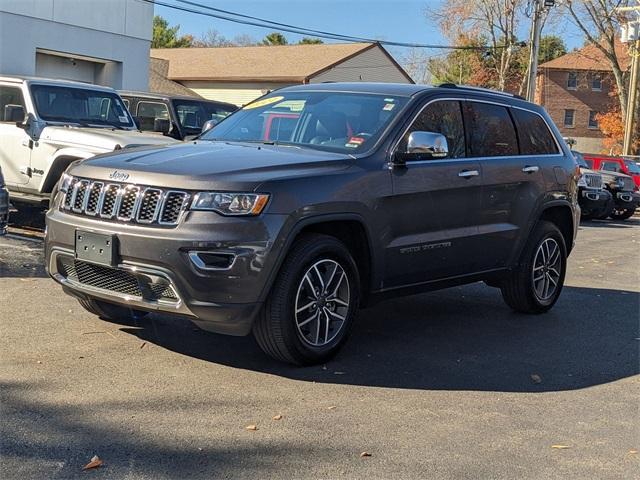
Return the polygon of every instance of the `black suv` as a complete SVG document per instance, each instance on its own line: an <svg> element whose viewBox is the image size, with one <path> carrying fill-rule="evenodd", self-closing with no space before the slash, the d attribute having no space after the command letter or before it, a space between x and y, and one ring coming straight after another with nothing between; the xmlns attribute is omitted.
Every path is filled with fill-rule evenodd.
<svg viewBox="0 0 640 480"><path fill-rule="evenodd" d="M0 235L4 235L6 232L8 222L9 212L9 195L7 190L5 186L5 183L1 167L0 168Z"/></svg>
<svg viewBox="0 0 640 480"><path fill-rule="evenodd" d="M238 107L232 104L181 95L170 95L130 91L119 91L120 95L141 131L160 133L178 140L188 140L199 135L206 122L211 121L218 123L232 112L236 111Z"/></svg>
<svg viewBox="0 0 640 480"><path fill-rule="evenodd" d="M577 203L578 165L543 108L507 94L450 85L434 88L417 85L334 83L288 87L271 93L235 112L195 142L152 148L125 149L73 164L65 173L53 208L47 214L46 254L49 274L89 311L107 318L136 317L152 310L185 315L205 330L234 335L253 334L264 351L279 360L300 364L324 362L345 342L359 308L382 298L426 291L482 280L500 289L507 304L518 312L538 314L553 307L563 287L567 256L573 246L579 218Z"/></svg>

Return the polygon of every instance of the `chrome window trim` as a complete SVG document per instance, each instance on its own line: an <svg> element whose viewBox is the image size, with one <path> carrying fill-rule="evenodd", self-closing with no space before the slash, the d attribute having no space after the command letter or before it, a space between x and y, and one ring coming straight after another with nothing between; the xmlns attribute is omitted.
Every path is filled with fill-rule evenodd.
<svg viewBox="0 0 640 480"><path fill-rule="evenodd" d="M440 97L431 100L424 104L411 120L408 127L404 129L402 133L394 143L390 151L390 161L396 152L399 144L404 137L418 118L427 107L434 103L442 101L474 102L491 104L508 108L512 108L521 110L538 115L543 120L557 147L559 153L549 154L524 154L497 156L467 157L459 158L452 158L435 160L427 159L408 162L408 164L419 164L425 162L435 163L436 162L469 161L482 159L487 160L518 157L523 158L532 157L536 158L545 157L561 157L565 155L557 139L544 116L534 110L519 106L506 104L498 101L470 99L463 97Z"/></svg>

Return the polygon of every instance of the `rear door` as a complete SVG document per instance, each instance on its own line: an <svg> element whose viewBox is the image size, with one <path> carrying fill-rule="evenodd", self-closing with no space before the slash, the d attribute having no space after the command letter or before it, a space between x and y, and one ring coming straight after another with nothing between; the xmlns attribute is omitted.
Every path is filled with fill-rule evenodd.
<svg viewBox="0 0 640 480"><path fill-rule="evenodd" d="M392 171L393 195L388 205L389 231L390 242L387 246L385 258L386 269L385 284L390 287L423 282L473 272L476 268L473 241L478 231L477 221L481 196L482 179L479 162L473 159L466 158L466 151L461 103L459 99L437 99L427 103L400 140L395 151L405 151L409 134L414 131L426 131L443 134L447 139L449 154L446 158L427 158L408 161L405 167L395 167Z"/></svg>
<svg viewBox="0 0 640 480"><path fill-rule="evenodd" d="M544 196L546 189L544 170L550 178L554 178L554 170L547 157L559 153L557 145L543 118L534 112L511 107L505 104L469 100L464 104L465 120L470 156L477 158L483 169L483 188L480 212L478 245L480 249L479 260L482 271L505 267L511 264L518 245L517 241L527 229L531 216Z"/></svg>

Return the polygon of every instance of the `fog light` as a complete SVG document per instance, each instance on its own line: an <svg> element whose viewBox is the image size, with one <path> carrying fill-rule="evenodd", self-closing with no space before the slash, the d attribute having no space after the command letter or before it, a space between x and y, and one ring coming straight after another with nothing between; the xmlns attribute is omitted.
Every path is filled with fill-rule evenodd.
<svg viewBox="0 0 640 480"><path fill-rule="evenodd" d="M232 254L227 253L204 251L189 251L189 257L191 261L198 269L205 270L226 270L231 268L235 260L236 256Z"/></svg>

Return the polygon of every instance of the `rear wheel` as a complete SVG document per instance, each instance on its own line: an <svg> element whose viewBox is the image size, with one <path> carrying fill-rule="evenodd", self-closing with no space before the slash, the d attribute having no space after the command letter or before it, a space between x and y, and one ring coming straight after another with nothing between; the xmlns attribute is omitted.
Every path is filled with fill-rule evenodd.
<svg viewBox="0 0 640 480"><path fill-rule="evenodd" d="M148 314L148 312L134 309L127 307L120 306L94 299L77 299L82 307L89 312L105 320L113 321L121 323L127 323L136 321L142 318Z"/></svg>
<svg viewBox="0 0 640 480"><path fill-rule="evenodd" d="M614 208L610 215L611 218L615 220L625 220L633 216L635 212L636 208L628 208L624 209Z"/></svg>
<svg viewBox="0 0 640 480"><path fill-rule="evenodd" d="M509 278L504 281L501 287L502 296L507 304L514 310L524 313L537 314L546 312L554 305L558 298L563 286L566 270L566 249L564 238L558 228L552 223L542 220L536 227L522 253L519 264L511 274Z"/></svg>
<svg viewBox="0 0 640 480"><path fill-rule="evenodd" d="M264 352L276 359L290 363L301 365L322 363L334 356L346 340L358 309L360 288L358 271L350 252L339 240L327 235L309 234L297 241L281 267L269 298L259 318L254 325L253 334Z"/></svg>

